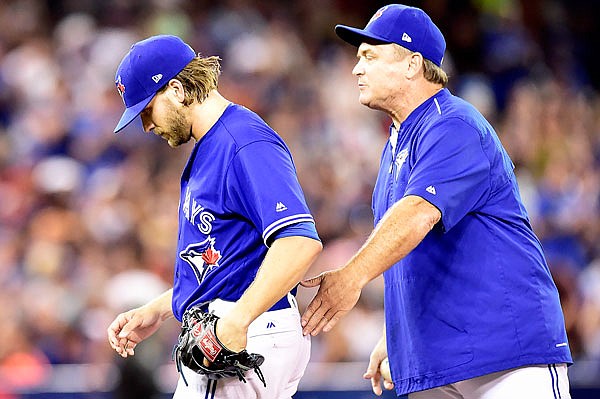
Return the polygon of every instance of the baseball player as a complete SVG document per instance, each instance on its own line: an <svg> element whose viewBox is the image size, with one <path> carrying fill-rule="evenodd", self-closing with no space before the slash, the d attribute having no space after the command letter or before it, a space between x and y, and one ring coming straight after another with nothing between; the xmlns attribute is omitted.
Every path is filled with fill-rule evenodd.
<svg viewBox="0 0 600 399"><path fill-rule="evenodd" d="M122 130L139 115L145 131L154 133L165 139L172 148L194 139L196 143L182 174L179 210L179 226L173 288L145 305L118 315L107 330L110 344L122 357L133 356L136 345L154 333L163 321L173 316L180 321L191 307L218 315L215 342L234 352L245 350L265 356L261 374L250 371L241 378L210 379L183 366L174 398L291 398L309 360L310 340L302 335L299 312L294 296L297 284L322 248L313 219L303 196L289 149L279 136L255 113L222 97L217 90L220 65L218 57L202 57L178 37L160 34L133 44L116 71L116 85L126 108L114 132Z"/></svg>
<svg viewBox="0 0 600 399"><path fill-rule="evenodd" d="M357 62L352 72L357 77L360 102L370 108L383 111L391 117L390 136L383 152L372 203L376 227L364 245L346 265L303 282L307 286L321 286L303 316L304 333L313 335L330 329L356 304L363 285L380 274L384 275L385 328L383 336L372 352L365 377L371 380L375 394L381 394L379 365L388 356L392 381L385 381L384 388L395 388L398 395L408 394L409 399L547 399L570 398L566 365L572 363L558 293L520 197L513 165L493 128L475 108L446 89L448 78L441 66L445 50L445 38L426 13L417 8L394 4L379 9L364 29L338 25L335 30L340 38L357 47Z"/></svg>

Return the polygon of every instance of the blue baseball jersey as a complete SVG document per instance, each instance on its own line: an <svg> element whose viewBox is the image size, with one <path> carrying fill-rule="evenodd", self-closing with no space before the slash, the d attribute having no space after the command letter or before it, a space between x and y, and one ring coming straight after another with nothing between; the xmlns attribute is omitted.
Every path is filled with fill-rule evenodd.
<svg viewBox="0 0 600 399"><path fill-rule="evenodd" d="M172 307L175 317L180 321L186 309L193 305L205 304L217 298L228 301L237 301L254 279L272 240L288 227L296 234L318 239L313 219L300 186L290 151L281 138L255 113L240 105L231 104L211 129L196 143L181 177L181 195L179 209L179 227Z"/></svg>
<svg viewBox="0 0 600 399"><path fill-rule="evenodd" d="M420 196L441 210L442 219L414 250L384 273L387 345L394 385L399 395L431 388L527 364L572 363L558 293L545 260L540 243L531 228L527 213L521 201L512 163L492 127L474 107L443 89L414 110L402 124L397 134L393 130L383 153L372 203L376 225L394 203L408 195Z"/></svg>

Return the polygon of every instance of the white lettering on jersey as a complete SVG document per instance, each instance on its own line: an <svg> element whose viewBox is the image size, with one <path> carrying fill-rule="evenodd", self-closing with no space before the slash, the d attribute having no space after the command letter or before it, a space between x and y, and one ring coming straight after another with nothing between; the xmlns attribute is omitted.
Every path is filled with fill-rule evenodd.
<svg viewBox="0 0 600 399"><path fill-rule="evenodd" d="M216 219L214 215L208 211L195 200L191 200L191 192L188 186L186 190L184 202L182 209L183 214L188 221L199 229L202 234L209 234L212 230L212 222Z"/></svg>
<svg viewBox="0 0 600 399"><path fill-rule="evenodd" d="M199 204L198 204L196 200L194 198L192 208L192 214L191 219L189 219L191 223L196 223L194 222L196 218L205 208Z"/></svg>
<svg viewBox="0 0 600 399"><path fill-rule="evenodd" d="M200 213L199 221L198 225L197 225L200 231L204 234L209 234L212 230L212 223L215 219L215 217L210 213L205 211Z"/></svg>
<svg viewBox="0 0 600 399"><path fill-rule="evenodd" d="M184 215L187 220L190 220L190 203L191 193L189 187L186 190L182 211Z"/></svg>

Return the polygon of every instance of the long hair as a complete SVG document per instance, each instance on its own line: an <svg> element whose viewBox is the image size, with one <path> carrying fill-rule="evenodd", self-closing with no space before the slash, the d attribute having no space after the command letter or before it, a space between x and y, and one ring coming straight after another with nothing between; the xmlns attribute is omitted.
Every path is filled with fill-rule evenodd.
<svg viewBox="0 0 600 399"><path fill-rule="evenodd" d="M448 83L448 76L446 72L442 68L438 66L428 59L424 59L424 75L425 79L433 83L440 84L444 87L446 87Z"/></svg>
<svg viewBox="0 0 600 399"><path fill-rule="evenodd" d="M174 79L178 80L183 84L185 98L183 104L188 106L194 102L201 103L205 100L210 92L218 88L218 81L221 71L220 58L217 56L202 57L201 55L197 55ZM166 90L166 86L162 89Z"/></svg>

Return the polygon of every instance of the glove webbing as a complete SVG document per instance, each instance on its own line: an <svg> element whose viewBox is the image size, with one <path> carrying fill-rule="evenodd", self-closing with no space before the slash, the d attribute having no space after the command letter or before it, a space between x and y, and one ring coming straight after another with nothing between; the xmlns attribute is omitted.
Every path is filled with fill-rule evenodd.
<svg viewBox="0 0 600 399"><path fill-rule="evenodd" d="M176 363L176 367L178 372L181 376L186 386L189 386L182 368L182 365L180 353L181 349L180 349L179 345L175 345L172 352L172 358ZM266 389L266 381L263 374L261 369L257 366L253 368L253 369L259 379L263 384ZM240 381L245 383L247 382L241 370L237 368L236 373ZM196 364L200 365L196 361Z"/></svg>

